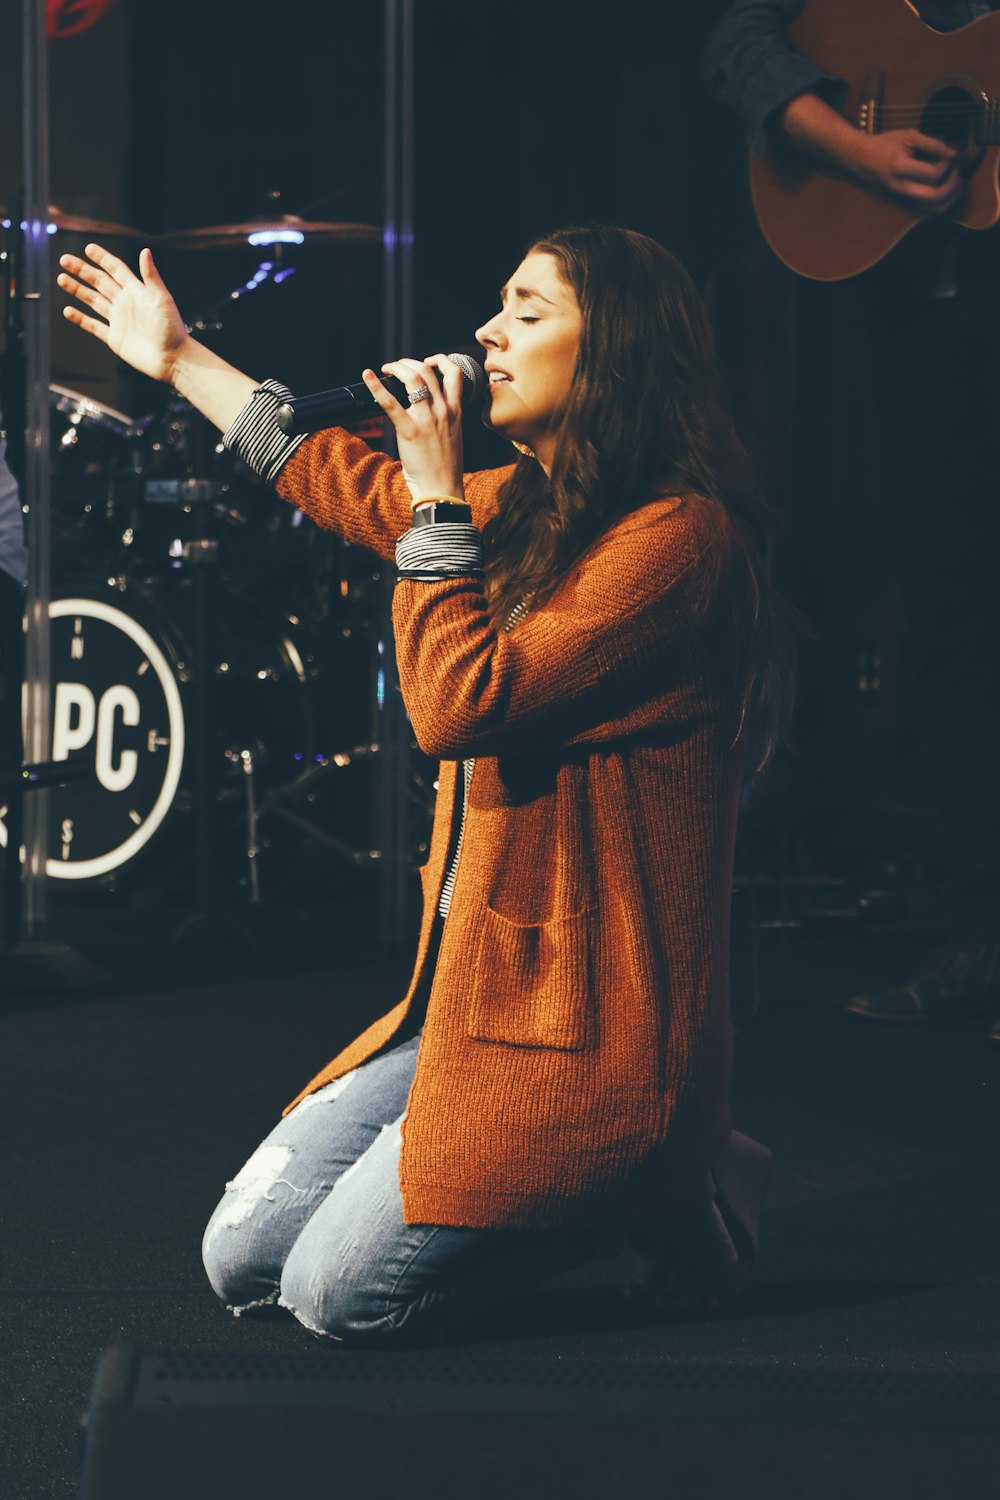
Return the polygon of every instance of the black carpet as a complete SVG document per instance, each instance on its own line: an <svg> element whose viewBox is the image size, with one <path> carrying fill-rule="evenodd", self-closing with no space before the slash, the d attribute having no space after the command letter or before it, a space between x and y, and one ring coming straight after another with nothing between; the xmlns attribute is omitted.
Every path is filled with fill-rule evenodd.
<svg viewBox="0 0 1000 1500"><path fill-rule="evenodd" d="M317 1347L290 1319L232 1320L216 1303L199 1266L200 1233L223 1187L307 1077L402 991L410 954L378 954L370 908L232 923L216 942L171 944L170 923L111 906L62 912L62 932L107 974L97 991L41 990L26 972L0 974L3 1049L2 1327L0 1491L5 1500L64 1500L76 1491L79 1428L101 1351L121 1342L156 1350L293 1356ZM404 1376L408 1361L432 1362L502 1360L534 1373L567 1372L611 1391L636 1373L733 1370L770 1379L879 1376L993 1382L1000 1376L1000 1198L997 1187L999 1045L986 1042L991 1016L925 1026L877 1024L845 1016L841 1001L860 987L910 974L921 951L822 927L765 933L759 950L759 1012L740 1020L736 1045L735 1116L738 1127L771 1145L776 1161L758 1272L738 1310L712 1317L656 1321L638 1315L621 1295L622 1262L588 1268L536 1292L498 1336L450 1349L392 1355ZM731 1489L662 1488L661 1494L751 1493L734 1472ZM363 1372L376 1356L365 1351L323 1351ZM960 1494L995 1494L995 1471L983 1471L981 1491L966 1474Z"/></svg>

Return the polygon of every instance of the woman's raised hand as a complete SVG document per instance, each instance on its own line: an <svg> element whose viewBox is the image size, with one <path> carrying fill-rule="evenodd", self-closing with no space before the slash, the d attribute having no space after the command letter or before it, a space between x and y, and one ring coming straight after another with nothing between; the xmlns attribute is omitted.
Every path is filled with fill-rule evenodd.
<svg viewBox="0 0 1000 1500"><path fill-rule="evenodd" d="M446 495L461 499L464 495L462 409L464 375L458 366L441 353L422 362L406 358L383 365L382 371L400 380L417 399L407 407L401 405L370 368L362 372L365 384L394 427L400 459L415 502L426 495Z"/></svg>
<svg viewBox="0 0 1000 1500"><path fill-rule="evenodd" d="M90 242L85 248L86 259L69 254L59 257L63 273L56 278L60 289L74 296L89 313L72 303L64 308L64 317L108 345L115 354L146 376L171 383L178 359L190 339L176 305L155 266L150 249L140 251L139 263L140 279L124 262L99 245Z"/></svg>

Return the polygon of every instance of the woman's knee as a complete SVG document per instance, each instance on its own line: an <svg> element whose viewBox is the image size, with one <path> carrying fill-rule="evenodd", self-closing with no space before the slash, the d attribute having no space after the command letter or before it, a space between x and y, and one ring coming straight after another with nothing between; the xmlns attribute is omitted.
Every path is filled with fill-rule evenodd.
<svg viewBox="0 0 1000 1500"><path fill-rule="evenodd" d="M346 1343L384 1346L418 1341L427 1342L445 1336L448 1300L446 1287L432 1293L398 1285L378 1258L358 1241L341 1244L336 1255L317 1259L301 1241L290 1252L281 1276L279 1305L291 1312L306 1329L321 1337Z"/></svg>
<svg viewBox="0 0 1000 1500"><path fill-rule="evenodd" d="M206 1226L202 1243L202 1258L208 1279L219 1298L234 1308L275 1297L281 1268L288 1247L301 1228L301 1221L311 1205L312 1194L288 1182L284 1176L291 1153L288 1145L264 1143L230 1183Z"/></svg>
<svg viewBox="0 0 1000 1500"><path fill-rule="evenodd" d="M350 1252L351 1246L338 1247L338 1253L317 1257L308 1244L298 1242L290 1251L281 1274L279 1303L313 1334L339 1341L348 1340L369 1322L379 1320L370 1273L367 1277Z"/></svg>
<svg viewBox="0 0 1000 1500"><path fill-rule="evenodd" d="M237 1219L235 1213L236 1205L228 1191L208 1222L202 1240L202 1261L209 1282L214 1292L225 1305L236 1310L276 1295L277 1277L263 1264L250 1221Z"/></svg>

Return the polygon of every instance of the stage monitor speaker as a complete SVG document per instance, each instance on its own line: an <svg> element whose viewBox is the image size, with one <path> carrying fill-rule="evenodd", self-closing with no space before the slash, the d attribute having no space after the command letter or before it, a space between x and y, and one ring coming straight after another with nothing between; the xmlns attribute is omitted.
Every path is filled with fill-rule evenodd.
<svg viewBox="0 0 1000 1500"><path fill-rule="evenodd" d="M332 1348L316 1354L273 1356L161 1352L125 1344L108 1349L99 1362L85 1427L79 1500L274 1500L321 1495L353 1500L608 1500L642 1494L681 1500L803 1500L994 1500L1000 1464L997 1377L814 1371L511 1359L443 1350L389 1354Z"/></svg>

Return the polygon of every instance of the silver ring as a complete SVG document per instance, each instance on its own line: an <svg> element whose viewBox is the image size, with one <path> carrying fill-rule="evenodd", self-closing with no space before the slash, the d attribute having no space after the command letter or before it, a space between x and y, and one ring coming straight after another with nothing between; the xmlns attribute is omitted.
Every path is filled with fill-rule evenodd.
<svg viewBox="0 0 1000 1500"><path fill-rule="evenodd" d="M411 406L420 402L431 399L431 393L426 385L422 385L408 392L408 404Z"/></svg>

